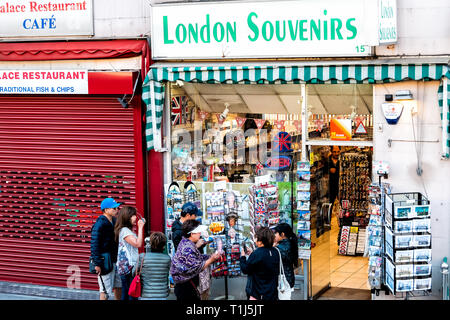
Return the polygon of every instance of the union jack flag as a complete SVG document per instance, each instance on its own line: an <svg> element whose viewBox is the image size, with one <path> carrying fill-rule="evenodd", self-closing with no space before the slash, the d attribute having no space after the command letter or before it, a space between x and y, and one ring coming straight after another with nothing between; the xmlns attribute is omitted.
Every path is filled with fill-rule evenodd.
<svg viewBox="0 0 450 320"><path fill-rule="evenodd" d="M172 97L171 110L171 115L172 125L182 124L186 123L188 115L187 114L187 108L188 100L189 100L187 96L180 96L178 97Z"/></svg>
<svg viewBox="0 0 450 320"><path fill-rule="evenodd" d="M290 152L292 151L291 147L292 143L292 139L290 135L286 132L279 132L274 138L273 144L273 148L278 150L278 152Z"/></svg>
<svg viewBox="0 0 450 320"><path fill-rule="evenodd" d="M258 215L264 215L266 211L265 208L265 206L263 205L257 205L255 209L255 214Z"/></svg>

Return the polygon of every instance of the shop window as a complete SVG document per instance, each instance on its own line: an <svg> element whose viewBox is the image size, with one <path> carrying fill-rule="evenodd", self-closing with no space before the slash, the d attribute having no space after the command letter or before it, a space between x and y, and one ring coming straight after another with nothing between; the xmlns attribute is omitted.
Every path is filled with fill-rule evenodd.
<svg viewBox="0 0 450 320"><path fill-rule="evenodd" d="M182 181L213 182L223 180L234 183L254 183L255 176L261 175L261 171L272 173L275 179L288 182L290 178L287 173L295 161L300 161L301 141L301 124L300 85L235 85L186 83L180 84L172 83L171 88L172 162L172 179ZM289 152L289 158L281 157Z"/></svg>
<svg viewBox="0 0 450 320"><path fill-rule="evenodd" d="M329 140L334 141L372 141L373 137L373 89L371 84L312 84L306 86L307 94L308 140L311 141Z"/></svg>

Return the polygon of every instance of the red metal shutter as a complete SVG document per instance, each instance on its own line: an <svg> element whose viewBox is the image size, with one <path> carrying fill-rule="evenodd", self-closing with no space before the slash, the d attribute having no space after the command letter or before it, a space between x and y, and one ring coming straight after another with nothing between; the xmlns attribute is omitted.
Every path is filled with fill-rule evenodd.
<svg viewBox="0 0 450 320"><path fill-rule="evenodd" d="M0 281L7 281L86 289L98 289L96 276L88 273L88 260L90 253L90 229L101 212L99 206L102 199L110 195L119 202L136 206L136 161L143 161L135 153L135 115L132 107L125 109L112 97L4 97L0 98Z"/></svg>

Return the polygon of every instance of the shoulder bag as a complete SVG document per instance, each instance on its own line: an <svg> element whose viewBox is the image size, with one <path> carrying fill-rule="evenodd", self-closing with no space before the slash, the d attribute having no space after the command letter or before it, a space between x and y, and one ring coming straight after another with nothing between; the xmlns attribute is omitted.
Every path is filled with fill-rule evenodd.
<svg viewBox="0 0 450 320"><path fill-rule="evenodd" d="M291 294L293 290L290 286L290 285L285 276L283 264L281 256L281 253L278 248L275 247L279 254L280 260L280 269L278 279L278 284L277 288L278 292L278 299L281 300L291 300Z"/></svg>
<svg viewBox="0 0 450 320"><path fill-rule="evenodd" d="M113 269L113 265L110 253L102 253L101 255L100 253L101 265L100 263L101 271L101 275L104 275L110 273ZM94 260L92 256L90 256L89 263L89 272L95 274L98 272L95 269L95 265L96 267Z"/></svg>
<svg viewBox="0 0 450 320"><path fill-rule="evenodd" d="M136 266L136 272L135 276L130 285L129 292L128 290L128 295L132 297L137 298L141 296L142 286L141 279L140 277L145 255L143 252L140 262L140 267L138 268L139 265Z"/></svg>

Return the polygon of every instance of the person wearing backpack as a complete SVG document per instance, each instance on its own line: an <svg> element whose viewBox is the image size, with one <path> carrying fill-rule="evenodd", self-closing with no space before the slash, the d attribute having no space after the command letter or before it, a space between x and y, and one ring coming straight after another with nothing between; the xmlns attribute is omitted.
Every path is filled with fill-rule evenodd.
<svg viewBox="0 0 450 320"><path fill-rule="evenodd" d="M129 296L128 291L133 278L132 268L137 262L139 253L138 248L142 246L144 237L143 228L145 224L145 220L141 219L137 220L137 227L138 233L137 235L132 231L137 219L137 209L131 206L125 206L119 210L117 222L114 229L115 239L118 244L117 263L117 270L122 283L122 291L121 300L138 300L136 298Z"/></svg>

